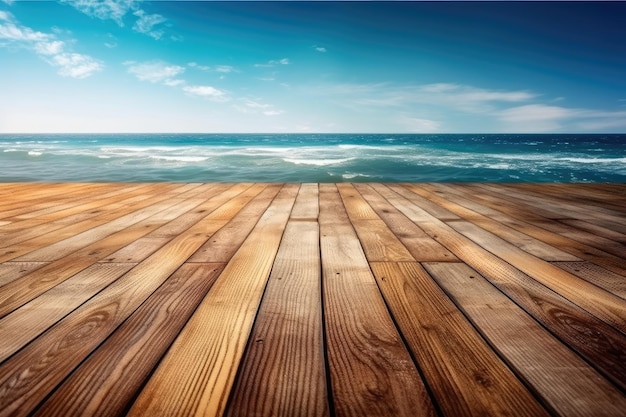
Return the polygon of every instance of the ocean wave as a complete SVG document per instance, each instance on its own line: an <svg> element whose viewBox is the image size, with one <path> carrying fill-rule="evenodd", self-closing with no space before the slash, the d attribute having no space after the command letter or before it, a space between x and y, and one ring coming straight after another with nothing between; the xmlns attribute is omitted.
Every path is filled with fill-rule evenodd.
<svg viewBox="0 0 626 417"><path fill-rule="evenodd" d="M29 157L30 156L40 156L44 153L41 151L36 150L32 150L28 152Z"/></svg>
<svg viewBox="0 0 626 417"><path fill-rule="evenodd" d="M150 158L158 160L173 162L201 162L206 161L209 157L195 156L177 156L155 155L151 155Z"/></svg>
<svg viewBox="0 0 626 417"><path fill-rule="evenodd" d="M353 160L354 158L329 159L303 159L283 158L283 161L291 163L297 165L305 165L324 166L340 164Z"/></svg>

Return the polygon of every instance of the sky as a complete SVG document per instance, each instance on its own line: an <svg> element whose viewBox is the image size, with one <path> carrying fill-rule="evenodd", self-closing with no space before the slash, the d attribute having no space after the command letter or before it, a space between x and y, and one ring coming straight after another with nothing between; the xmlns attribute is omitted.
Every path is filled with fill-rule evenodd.
<svg viewBox="0 0 626 417"><path fill-rule="evenodd" d="M242 133L330 132L341 133L578 133L626 132L626 2L440 2L324 2L80 0L40 1L0 0L0 133L78 133L151 132Z"/></svg>

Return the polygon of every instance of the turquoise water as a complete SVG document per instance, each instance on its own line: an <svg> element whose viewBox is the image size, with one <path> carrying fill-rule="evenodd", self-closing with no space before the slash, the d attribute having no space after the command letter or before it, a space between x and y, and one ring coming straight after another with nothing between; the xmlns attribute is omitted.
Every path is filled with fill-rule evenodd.
<svg viewBox="0 0 626 417"><path fill-rule="evenodd" d="M288 182L331 182L352 181L403 182L442 181L471 182L476 181L507 182L626 182L626 135L612 134L589 135L573 134L543 135L489 134L422 135L400 134L395 135L329 134L175 134L20 135L4 134L0 136L0 181L139 181L230 182L253 181Z"/></svg>

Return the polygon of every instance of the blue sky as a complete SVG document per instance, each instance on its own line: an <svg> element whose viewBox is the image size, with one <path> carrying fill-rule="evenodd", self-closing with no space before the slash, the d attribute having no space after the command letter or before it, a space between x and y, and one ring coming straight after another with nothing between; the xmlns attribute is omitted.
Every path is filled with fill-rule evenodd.
<svg viewBox="0 0 626 417"><path fill-rule="evenodd" d="M237 2L106 0L19 1L0 0L0 133L33 132L355 132L441 133L488 132L626 132L626 3L620 2L278 2Z"/></svg>

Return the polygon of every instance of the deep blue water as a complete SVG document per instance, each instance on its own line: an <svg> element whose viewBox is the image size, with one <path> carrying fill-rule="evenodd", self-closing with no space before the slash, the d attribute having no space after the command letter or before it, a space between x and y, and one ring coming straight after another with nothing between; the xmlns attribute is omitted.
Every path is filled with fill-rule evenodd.
<svg viewBox="0 0 626 417"><path fill-rule="evenodd" d="M345 181L412 182L435 181L473 182L626 182L626 134L453 134L441 135L419 134L193 134L54 134L22 135L0 134L0 181L139 181L230 182L253 181L288 182L338 182Z"/></svg>

